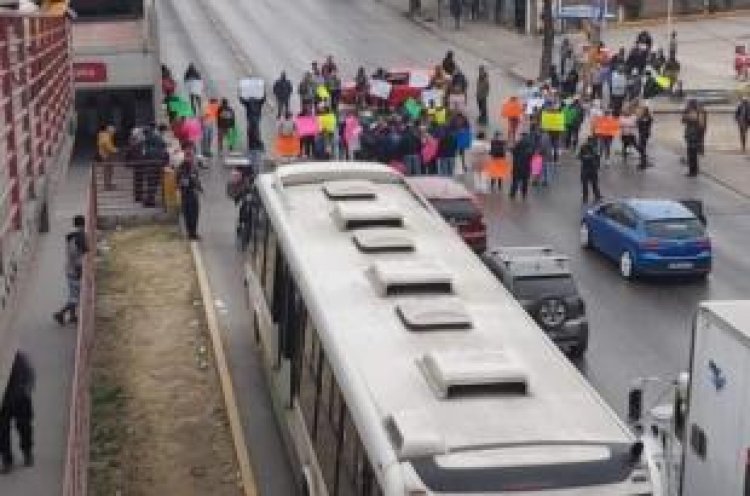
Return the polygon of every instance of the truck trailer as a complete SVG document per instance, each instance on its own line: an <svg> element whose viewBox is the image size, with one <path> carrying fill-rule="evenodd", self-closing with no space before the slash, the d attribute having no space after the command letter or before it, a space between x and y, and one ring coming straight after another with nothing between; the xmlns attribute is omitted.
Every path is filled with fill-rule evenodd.
<svg viewBox="0 0 750 496"><path fill-rule="evenodd" d="M694 328L691 352L690 375L687 398L687 414L684 424L684 434L681 491L682 496L750 496L750 300L704 302L699 306Z"/></svg>

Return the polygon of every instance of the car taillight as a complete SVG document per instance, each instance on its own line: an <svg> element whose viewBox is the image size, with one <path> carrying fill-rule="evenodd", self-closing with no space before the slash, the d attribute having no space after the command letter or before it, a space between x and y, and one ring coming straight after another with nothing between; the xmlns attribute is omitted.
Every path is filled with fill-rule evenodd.
<svg viewBox="0 0 750 496"><path fill-rule="evenodd" d="M711 242L709 238L705 237L706 238L701 238L696 240L695 242L695 246L700 249L710 250L711 248Z"/></svg>
<svg viewBox="0 0 750 496"><path fill-rule="evenodd" d="M647 238L643 240L640 243L641 248L645 249L652 250L658 249L661 245L659 240L657 239L651 238Z"/></svg>

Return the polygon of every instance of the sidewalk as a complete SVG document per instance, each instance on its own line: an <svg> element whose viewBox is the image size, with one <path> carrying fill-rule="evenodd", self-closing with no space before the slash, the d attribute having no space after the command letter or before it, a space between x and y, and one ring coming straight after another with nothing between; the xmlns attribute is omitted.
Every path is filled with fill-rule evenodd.
<svg viewBox="0 0 750 496"><path fill-rule="evenodd" d="M26 294L14 323L20 330L20 347L27 352L36 370L37 383L33 396L34 409L35 463L34 468L24 468L19 465L21 459L16 436L13 432L16 463L15 469L10 475L0 476L0 493L4 496L55 496L61 492L68 427L68 419L76 337L76 330L74 326L59 327L50 316L63 302L65 295L63 238L71 228L72 216L83 211L88 173L87 167L73 163L53 202L51 215L50 232L41 236Z"/></svg>
<svg viewBox="0 0 750 496"><path fill-rule="evenodd" d="M750 39L750 12L740 11L733 15L701 19L684 19L674 22L673 29L677 32L678 46L678 59L682 65L682 78L687 90L712 90L735 91L746 84L739 83L734 79L733 62L735 44L747 44ZM455 30L446 12L440 26L437 21L437 14L433 2L423 1L423 13L413 18L415 23L446 42L471 52L493 64L498 65L520 80L536 79L539 72L539 59L541 52L541 38L519 34L511 29L485 21L464 21L460 30ZM630 48L639 32L645 29L651 33L656 47L667 49L668 35L666 23L610 25L603 30L603 42L615 51L621 46ZM385 4L407 16L407 0L380 0ZM572 42L582 42L584 38L582 34L569 34ZM558 35L555 42L561 41Z"/></svg>

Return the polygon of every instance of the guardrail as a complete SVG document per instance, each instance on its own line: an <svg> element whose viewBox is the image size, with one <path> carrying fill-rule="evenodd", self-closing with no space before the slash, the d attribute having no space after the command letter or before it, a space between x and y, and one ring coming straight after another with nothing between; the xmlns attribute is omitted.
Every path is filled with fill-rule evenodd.
<svg viewBox="0 0 750 496"><path fill-rule="evenodd" d="M86 227L87 240L90 250L84 259L79 307L78 332L75 353L75 364L71 394L68 435L62 492L63 496L86 496L88 484L90 413L90 356L95 330L96 283L95 270L97 220L97 192L96 169L92 167L87 196Z"/></svg>

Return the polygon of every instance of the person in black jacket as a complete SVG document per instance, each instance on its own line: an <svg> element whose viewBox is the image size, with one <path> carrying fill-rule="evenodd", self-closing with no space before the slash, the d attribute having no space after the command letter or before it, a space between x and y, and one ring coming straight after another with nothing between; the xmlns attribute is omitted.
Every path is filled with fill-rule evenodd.
<svg viewBox="0 0 750 496"><path fill-rule="evenodd" d="M279 119L289 111L290 99L293 92L293 88L292 84L286 75L285 71L282 71L279 78L274 83L272 90L277 102L277 119Z"/></svg>
<svg viewBox="0 0 750 496"><path fill-rule="evenodd" d="M583 203L588 203L589 199L589 187L591 187L591 191L594 195L594 201L601 201L602 195L599 189L599 168L601 164L601 158L597 150L596 137L590 136L581 147L578 153L578 157L581 161L581 179L582 197Z"/></svg>
<svg viewBox="0 0 750 496"><path fill-rule="evenodd" d="M522 199L526 199L528 191L528 185L531 172L531 161L534 151L534 145L531 137L528 132L524 132L519 140L514 146L512 152L513 157L512 166L512 177L509 195L511 199L515 198L517 192L520 188Z"/></svg>
<svg viewBox="0 0 750 496"><path fill-rule="evenodd" d="M597 141L595 137L591 136L587 140L581 147L578 156L581 162L581 171L582 199L583 203L588 203L589 193L589 185L594 196L596 202L600 201L602 198L599 188L598 179L600 164L600 157L597 151Z"/></svg>
<svg viewBox="0 0 750 496"><path fill-rule="evenodd" d="M740 139L741 149L743 153L746 151L746 147L748 128L750 128L750 101L747 96L743 96L735 111L735 118L738 128Z"/></svg>
<svg viewBox="0 0 750 496"><path fill-rule="evenodd" d="M179 166L177 177L181 195L182 208L185 225L189 240L199 240L200 238L197 233L198 220L200 207L199 200L199 194L203 192L202 186L194 162L194 152L190 146L184 149L185 157L184 162Z"/></svg>
<svg viewBox="0 0 750 496"><path fill-rule="evenodd" d="M648 141L651 135L651 130L653 123L653 117L648 107L644 106L639 115L636 122L638 130L638 150L640 154L640 161L639 168L643 169L649 166L647 155L647 149Z"/></svg>
<svg viewBox="0 0 750 496"><path fill-rule="evenodd" d="M589 199L589 186L591 187L591 191L594 195L594 201L601 201L602 195L599 189L599 168L601 164L601 159L597 150L596 137L590 136L582 146L578 153L578 157L581 161L581 183L583 203L588 203Z"/></svg>
<svg viewBox="0 0 750 496"><path fill-rule="evenodd" d="M33 408L31 395L35 382L35 373L25 353L18 351L15 357L0 408L0 457L2 461L0 473L5 474L9 473L13 467L13 453L11 439L11 423L14 422L18 433L20 446L24 459L24 465L28 467L34 465L33 446Z"/></svg>
<svg viewBox="0 0 750 496"><path fill-rule="evenodd" d="M218 147L219 155L223 155L224 142L229 134L236 125L236 121L235 112L229 104L227 98L222 98L218 112L217 122L218 138Z"/></svg>

